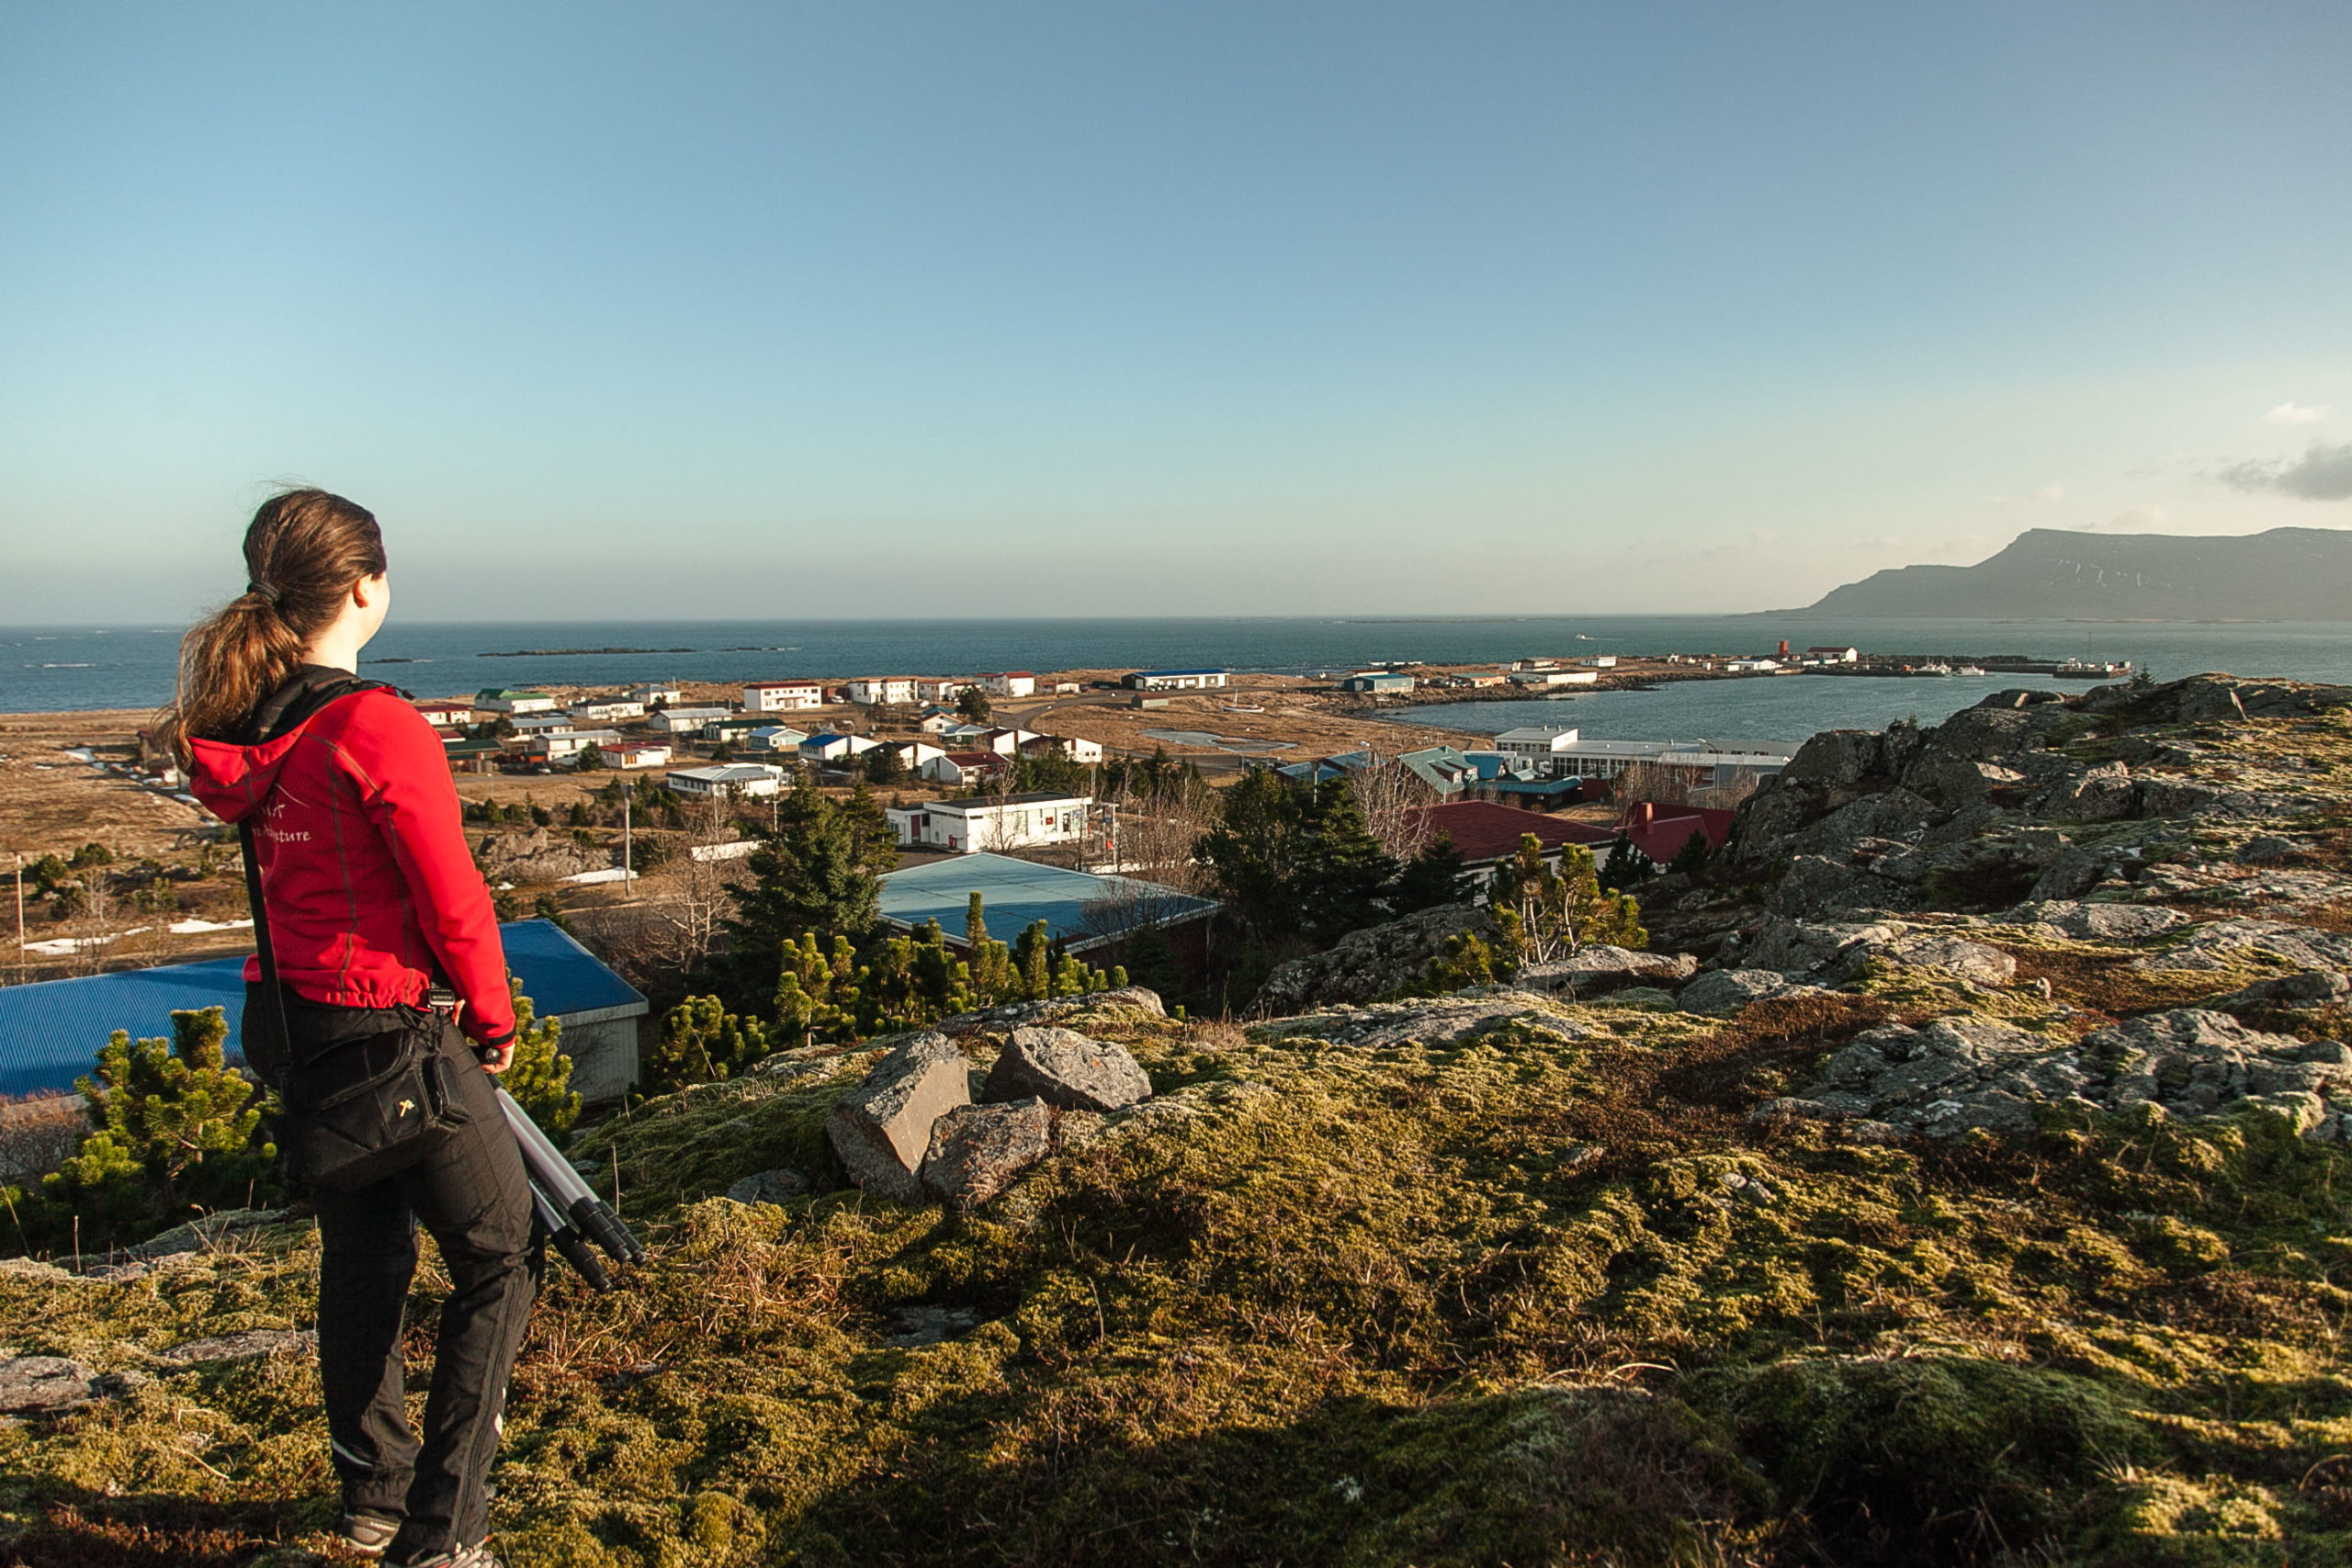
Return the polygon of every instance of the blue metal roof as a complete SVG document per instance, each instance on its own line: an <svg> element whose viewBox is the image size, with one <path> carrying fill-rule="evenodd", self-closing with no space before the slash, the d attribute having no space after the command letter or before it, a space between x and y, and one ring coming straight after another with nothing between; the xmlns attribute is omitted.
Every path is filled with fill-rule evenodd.
<svg viewBox="0 0 2352 1568"><path fill-rule="evenodd" d="M1216 903L1128 878L1097 875L985 852L974 852L903 868L882 876L880 908L885 918L912 927L936 918L951 941L963 942L969 894L980 892L991 938L1009 942L1035 920L1045 919L1053 937L1075 941L1085 939L1084 906L1127 890L1145 890L1166 918L1186 919L1216 909Z"/></svg>
<svg viewBox="0 0 2352 1568"><path fill-rule="evenodd" d="M227 1017L231 1054L237 1052L244 995L242 956L0 988L0 1095L22 1095L72 1089L75 1077L88 1073L112 1030L127 1029L134 1038L170 1037L172 1011L220 1006ZM642 996L552 922L537 919L506 923L501 932L506 961L540 1016L564 1016L646 1002Z"/></svg>

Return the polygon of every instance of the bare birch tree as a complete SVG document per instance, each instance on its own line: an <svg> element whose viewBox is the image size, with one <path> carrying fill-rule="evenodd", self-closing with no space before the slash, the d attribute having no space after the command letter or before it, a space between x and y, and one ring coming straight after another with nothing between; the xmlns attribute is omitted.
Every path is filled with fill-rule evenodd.
<svg viewBox="0 0 2352 1568"><path fill-rule="evenodd" d="M1403 863L1417 858L1437 837L1437 828L1427 808L1439 801L1436 792L1424 779L1393 758L1350 773L1348 783L1371 832L1391 857Z"/></svg>

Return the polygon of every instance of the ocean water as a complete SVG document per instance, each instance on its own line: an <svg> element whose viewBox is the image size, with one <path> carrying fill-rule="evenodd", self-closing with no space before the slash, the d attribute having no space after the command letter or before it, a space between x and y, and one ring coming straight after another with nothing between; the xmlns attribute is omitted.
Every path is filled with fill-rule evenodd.
<svg viewBox="0 0 2352 1568"><path fill-rule="evenodd" d="M1394 716L1407 722L1490 733L1522 726L1571 726L1593 739L1801 742L1823 729L1845 728L1877 728L1908 717L1931 726L1997 690L2037 687L2080 691L2100 682L2022 676L1887 678L1840 678L1798 675L1673 682L1654 691L1605 691L1562 698L1438 705L1399 710Z"/></svg>
<svg viewBox="0 0 2352 1568"><path fill-rule="evenodd" d="M890 673L944 674L992 670L1202 666L1295 673L1342 671L1382 660L1481 661L1595 653L1770 652L1778 643L1856 645L1872 652L2131 659L2162 679L2208 669L2352 682L2352 624L2242 624L1836 619L1799 614L1731 616L1374 617L435 623L392 622L368 649L366 671L431 697L469 694L484 686L529 683L615 684L659 678L719 681ZM132 621L107 626L0 626L0 712L155 707L169 698L180 626ZM1801 679L1705 686L1721 696L1636 694L1653 712L1686 703L1692 719L1729 736L1750 705L1794 704L1758 738L1781 738L1802 712L1822 716L1812 728L1918 710L1923 720L1945 696L1907 693L1912 682ZM500 658L526 650L618 649L651 650ZM1600 714L1580 705L1618 700L1606 694L1543 707ZM1973 699L1966 689L1953 689L1954 707ZM1729 705L1713 717L1708 701Z"/></svg>

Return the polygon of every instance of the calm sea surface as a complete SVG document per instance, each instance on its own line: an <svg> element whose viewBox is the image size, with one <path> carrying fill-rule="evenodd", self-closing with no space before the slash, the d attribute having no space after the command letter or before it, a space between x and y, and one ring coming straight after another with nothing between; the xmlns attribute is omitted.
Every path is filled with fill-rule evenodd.
<svg viewBox="0 0 2352 1568"><path fill-rule="evenodd" d="M1296 674L1345 670L1381 660L1477 661L1594 653L1770 652L1777 643L1855 645L1871 652L2131 659L2163 679L2209 669L2352 682L2352 624L2238 625L1832 619L1796 615L1720 617L1273 618L390 624L368 649L367 671L429 696L457 695L494 684L610 684L660 678L713 681L1069 668L1206 666ZM1416 718L1483 729L1532 722L1574 723L1597 738L1800 739L1821 728L1879 724L1912 714L1929 723L2018 678L1890 680L1792 677L1683 684L1655 693L1601 693L1566 700L1415 709ZM153 707L168 698L180 626L130 622L114 626L0 627L0 712ZM607 648L657 651L492 658L527 649Z"/></svg>

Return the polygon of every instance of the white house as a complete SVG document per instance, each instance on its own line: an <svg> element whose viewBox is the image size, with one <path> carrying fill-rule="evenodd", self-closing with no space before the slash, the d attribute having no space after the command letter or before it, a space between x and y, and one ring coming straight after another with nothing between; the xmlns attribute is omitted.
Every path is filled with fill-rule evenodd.
<svg viewBox="0 0 2352 1568"><path fill-rule="evenodd" d="M742 687L742 706L744 711L754 713L816 710L823 706L823 685L818 681L774 681L750 683Z"/></svg>
<svg viewBox="0 0 2352 1568"><path fill-rule="evenodd" d="M992 733L992 728L987 725L958 721L947 724L934 731L939 744L950 750L992 750L986 742L986 737Z"/></svg>
<svg viewBox="0 0 2352 1568"><path fill-rule="evenodd" d="M650 708L658 702L665 705L675 705L683 702L683 692L675 686L664 683L649 683L633 687L628 694L628 698L641 704Z"/></svg>
<svg viewBox="0 0 2352 1568"><path fill-rule="evenodd" d="M624 742L611 746L600 745L600 750L610 766L621 769L634 769L667 765L673 759L673 749L669 744L650 742Z"/></svg>
<svg viewBox="0 0 2352 1568"><path fill-rule="evenodd" d="M1735 660L1727 661L1723 668L1729 672L1761 673L1777 671L1781 666L1774 660L1768 657L1749 660Z"/></svg>
<svg viewBox="0 0 2352 1568"><path fill-rule="evenodd" d="M436 728L451 728L470 723L474 710L472 703L458 701L420 701L414 705L421 715Z"/></svg>
<svg viewBox="0 0 2352 1568"><path fill-rule="evenodd" d="M731 792L745 797L764 797L778 795L786 770L764 763L735 763L673 771L664 776L667 786L680 794L706 797L720 797Z"/></svg>
<svg viewBox="0 0 2352 1568"><path fill-rule="evenodd" d="M850 702L864 705L909 703L914 700L916 680L910 676L857 678L845 682Z"/></svg>
<svg viewBox="0 0 2352 1568"><path fill-rule="evenodd" d="M799 758L806 762L820 765L840 765L878 744L868 738L850 734L829 732L807 738L798 747Z"/></svg>
<svg viewBox="0 0 2352 1568"><path fill-rule="evenodd" d="M810 738L807 732L783 726L752 728L743 738L742 744L745 752L791 752L797 755L800 746Z"/></svg>
<svg viewBox="0 0 2352 1568"><path fill-rule="evenodd" d="M1045 755L1057 750L1071 761L1083 763L1099 762L1105 753L1101 743L1090 739L1046 735L1037 735L1021 742L1019 749L1023 754Z"/></svg>
<svg viewBox="0 0 2352 1568"><path fill-rule="evenodd" d="M513 717L508 721L517 735L564 734L571 732L578 727L571 715L558 713L534 713Z"/></svg>
<svg viewBox="0 0 2352 1568"><path fill-rule="evenodd" d="M988 777L1005 772L1008 764L1002 755L990 751L944 752L922 763L917 770L919 776L928 781L959 788L972 786Z"/></svg>
<svg viewBox="0 0 2352 1568"><path fill-rule="evenodd" d="M517 715L551 712L559 705L554 697L543 693L522 689L490 688L479 691L473 704L474 710L492 714Z"/></svg>
<svg viewBox="0 0 2352 1568"><path fill-rule="evenodd" d="M984 672L975 678L981 690L990 696L1004 698L1019 698L1034 695L1036 688L1036 677L1030 671Z"/></svg>
<svg viewBox="0 0 2352 1568"><path fill-rule="evenodd" d="M1230 682L1229 672L1223 670L1164 670L1134 671L1125 676L1124 682L1130 689L1143 691L1203 690L1227 687Z"/></svg>
<svg viewBox="0 0 2352 1568"><path fill-rule="evenodd" d="M944 758L946 754L940 747L925 741L909 739L882 742L875 749L888 750L897 752L902 764L910 773L916 773L926 764Z"/></svg>
<svg viewBox="0 0 2352 1568"><path fill-rule="evenodd" d="M989 798L928 802L915 807L888 808L887 813L903 846L923 845L956 852L998 852L1078 840L1085 830L1091 797L1047 792L1037 792Z"/></svg>
<svg viewBox="0 0 2352 1568"><path fill-rule="evenodd" d="M1596 684L1599 678L1597 670L1571 670L1553 668L1517 671L1507 677L1510 682L1519 686L1547 687Z"/></svg>
<svg viewBox="0 0 2352 1568"><path fill-rule="evenodd" d="M659 732L675 735L699 731L711 720L729 716L731 710L722 706L677 706L663 709L650 715L648 719L648 727Z"/></svg>
<svg viewBox="0 0 2352 1568"><path fill-rule="evenodd" d="M1806 659L1826 663L1857 663L1860 656L1859 649L1852 647L1815 646L1804 650Z"/></svg>
<svg viewBox="0 0 2352 1568"><path fill-rule="evenodd" d="M954 702L965 690L979 685L979 680L974 676L917 678L914 682L914 700L933 704Z"/></svg>
<svg viewBox="0 0 2352 1568"><path fill-rule="evenodd" d="M1041 738L1038 733L1017 728L997 728L987 729L965 741L971 749L990 750L1008 756L1015 754L1023 744ZM957 739L951 731L942 735L943 745Z"/></svg>
<svg viewBox="0 0 2352 1568"><path fill-rule="evenodd" d="M609 729L567 730L558 732L545 732L531 736L525 744L525 754L537 760L553 762L574 760L580 751L593 744L602 752L605 748L617 745L621 738L617 731Z"/></svg>
<svg viewBox="0 0 2352 1568"><path fill-rule="evenodd" d="M646 706L642 702L623 698L585 699L572 704L568 710L572 718L597 723L612 723L641 719L645 716Z"/></svg>

